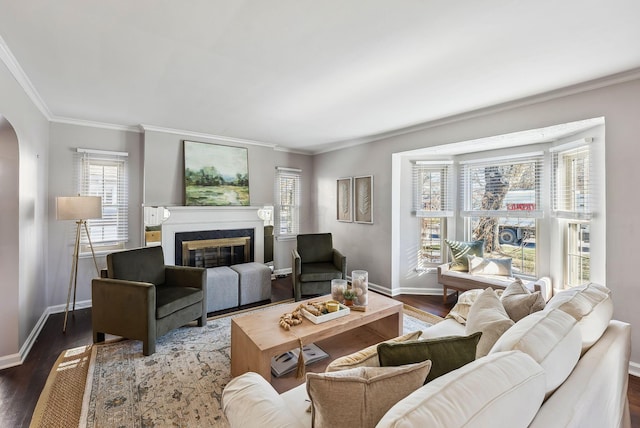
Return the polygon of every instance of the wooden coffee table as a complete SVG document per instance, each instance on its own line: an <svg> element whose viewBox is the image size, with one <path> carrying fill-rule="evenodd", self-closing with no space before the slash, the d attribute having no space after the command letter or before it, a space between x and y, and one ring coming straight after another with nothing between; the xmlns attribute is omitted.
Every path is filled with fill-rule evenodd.
<svg viewBox="0 0 640 428"><path fill-rule="evenodd" d="M271 357L291 350L299 346L299 339L305 344L328 339L355 329L371 329L384 340L396 337L403 333L403 303L375 293L369 292L368 309L364 312L352 311L349 315L319 324L314 324L305 318L301 324L286 331L278 325L281 314L293 311L301 302L286 304L252 314L231 318L231 373L234 377L250 371L258 373L271 382ZM331 295L310 299L308 301L322 301L331 300Z"/></svg>

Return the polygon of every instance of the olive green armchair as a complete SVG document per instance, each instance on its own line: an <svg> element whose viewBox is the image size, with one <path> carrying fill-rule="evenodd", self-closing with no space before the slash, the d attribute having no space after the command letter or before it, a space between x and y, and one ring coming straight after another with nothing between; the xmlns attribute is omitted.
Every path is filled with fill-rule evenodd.
<svg viewBox="0 0 640 428"><path fill-rule="evenodd" d="M301 300L302 296L327 294L331 293L331 279L346 279L346 257L339 251L333 248L331 233L321 233L319 234L301 234L297 236L297 248L292 251L292 277L295 301Z"/></svg>
<svg viewBox="0 0 640 428"><path fill-rule="evenodd" d="M102 278L92 279L92 322L94 343L105 341L105 333L143 341L143 355L152 355L155 351L156 339L171 330L196 320L199 327L206 326L206 269L193 267L165 265L162 247L154 246L117 252L107 255L107 269Z"/></svg>

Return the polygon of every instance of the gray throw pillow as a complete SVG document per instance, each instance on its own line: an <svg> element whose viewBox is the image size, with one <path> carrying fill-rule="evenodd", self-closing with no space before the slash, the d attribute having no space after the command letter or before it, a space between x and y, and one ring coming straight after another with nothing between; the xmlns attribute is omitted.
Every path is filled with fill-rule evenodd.
<svg viewBox="0 0 640 428"><path fill-rule="evenodd" d="M450 270L455 271L468 271L468 260L467 256L472 255L482 257L484 253L484 240L473 241L469 242L460 241L456 241L445 239L445 242L449 248L451 256L451 261Z"/></svg>

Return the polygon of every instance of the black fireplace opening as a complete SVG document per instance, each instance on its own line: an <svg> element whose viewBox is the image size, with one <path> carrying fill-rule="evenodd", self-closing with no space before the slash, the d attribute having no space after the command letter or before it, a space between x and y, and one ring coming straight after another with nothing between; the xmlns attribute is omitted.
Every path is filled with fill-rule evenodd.
<svg viewBox="0 0 640 428"><path fill-rule="evenodd" d="M175 265L183 265L205 267L227 266L254 261L254 228L234 229L179 232L175 233ZM189 248L190 246L197 247L197 250L187 250L183 255L183 248ZM211 246L207 243L200 246L197 241L211 241ZM216 240L220 240L221 244L216 244Z"/></svg>

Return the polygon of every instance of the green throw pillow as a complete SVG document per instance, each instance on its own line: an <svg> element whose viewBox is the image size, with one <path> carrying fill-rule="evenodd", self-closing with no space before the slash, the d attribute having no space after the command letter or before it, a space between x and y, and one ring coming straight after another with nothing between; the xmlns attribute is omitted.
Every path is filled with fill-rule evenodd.
<svg viewBox="0 0 640 428"><path fill-rule="evenodd" d="M424 383L426 383L440 376L457 369L476 359L476 348L482 334L480 331L468 336L451 336L422 340L418 340L396 343L380 343L377 348L380 366L396 366L421 362L427 360L432 360L432 367Z"/></svg>
<svg viewBox="0 0 640 428"><path fill-rule="evenodd" d="M456 241L445 239L446 243L449 247L452 259L451 261L450 270L455 271L469 271L469 265L467 256L471 255L481 257L484 255L484 240L473 241L469 242L460 241Z"/></svg>

